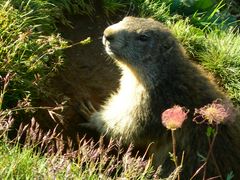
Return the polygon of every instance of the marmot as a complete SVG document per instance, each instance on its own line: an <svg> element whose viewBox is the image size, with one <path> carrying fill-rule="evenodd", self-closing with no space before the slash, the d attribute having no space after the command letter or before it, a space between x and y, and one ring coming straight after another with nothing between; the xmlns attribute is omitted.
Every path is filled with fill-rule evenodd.
<svg viewBox="0 0 240 180"><path fill-rule="evenodd" d="M152 142L150 153L154 153L154 163L163 167L163 176L167 176L174 168L174 164L170 159L169 154L172 148L172 143L170 133L162 124L161 119L161 115L163 111L175 105L183 106L190 110L188 115L189 119L184 124L182 128L176 131L177 145L177 153L179 158L184 150L185 153L184 164L181 176L185 179L189 179L203 163L200 158L199 154L206 157L209 147L209 145L206 134L206 125L198 125L192 121L194 110L212 102L217 99L227 99L194 63L188 60L182 47L167 28L159 22L149 18L125 17L122 21L106 28L103 37L103 42L106 51L112 58L121 71L120 87L117 92L113 93L99 111L94 113L87 124L92 127L96 128L99 132L114 138L121 138L126 145L133 143L134 147L145 148ZM214 163L216 163L220 170L224 179L226 178L227 174L233 172L235 178L240 178L240 125L238 120L233 123L219 126L219 133L213 148L213 152L216 162L211 159L209 160L207 168L207 177L219 176L219 174ZM200 172L197 178L203 177Z"/></svg>

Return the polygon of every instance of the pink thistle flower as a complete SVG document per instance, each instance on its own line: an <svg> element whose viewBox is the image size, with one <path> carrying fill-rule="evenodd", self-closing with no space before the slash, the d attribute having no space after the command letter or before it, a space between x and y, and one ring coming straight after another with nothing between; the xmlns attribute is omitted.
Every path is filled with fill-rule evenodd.
<svg viewBox="0 0 240 180"><path fill-rule="evenodd" d="M181 107L177 105L176 105L171 108L166 110L162 113L162 123L167 129L176 130L176 129L181 127L183 122L187 119L187 116L188 110L187 110L183 107Z"/></svg>
<svg viewBox="0 0 240 180"><path fill-rule="evenodd" d="M230 110L227 106L227 104L223 104L220 100L216 100L211 104L209 104L199 109L195 109L195 115L197 115L194 119L197 123L197 118L202 118L210 124L214 124L212 123L218 124L226 122L229 119L230 115Z"/></svg>

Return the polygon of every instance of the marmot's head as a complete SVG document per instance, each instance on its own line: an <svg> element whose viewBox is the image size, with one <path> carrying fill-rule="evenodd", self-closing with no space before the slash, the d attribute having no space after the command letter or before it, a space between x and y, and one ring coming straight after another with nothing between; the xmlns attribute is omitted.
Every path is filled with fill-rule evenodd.
<svg viewBox="0 0 240 180"><path fill-rule="evenodd" d="M105 29L103 37L103 43L105 47L107 53L118 62L123 63L131 67L136 67L142 69L138 66L150 67L153 64L162 64L161 60L162 61L169 59L169 54L175 53L177 57L177 53L173 51L177 46L177 42L167 28L166 28L159 22L149 18L150 19L131 17L126 17L121 21L112 25Z"/></svg>

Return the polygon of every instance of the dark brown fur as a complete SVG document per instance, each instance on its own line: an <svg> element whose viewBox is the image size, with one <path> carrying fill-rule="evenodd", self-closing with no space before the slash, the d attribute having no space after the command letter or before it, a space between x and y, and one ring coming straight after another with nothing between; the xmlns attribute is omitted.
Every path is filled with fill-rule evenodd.
<svg viewBox="0 0 240 180"><path fill-rule="evenodd" d="M168 175L174 168L174 164L169 158L169 152L171 152L172 145L170 133L161 123L161 115L163 111L175 105L183 106L190 110L189 118L184 124L182 128L176 131L177 143L177 155L180 157L183 151L185 152L184 165L181 175L184 179L189 179L194 173L203 163L199 155L206 157L209 147L206 132L207 125L198 125L192 121L195 108L199 108L214 101L219 98L228 101L224 94L218 91L216 87L204 74L200 69L186 58L183 48L173 36L168 29L158 22L151 19L128 17L118 23L108 27L104 32L103 42L107 53L111 56L122 71L119 90L111 96L99 112L93 114L88 125L94 126L100 133L106 133L110 136L115 138L122 137L126 144L133 143L136 147L145 148L152 142L154 142L149 151L154 154L154 164L163 164L163 176ZM213 155L224 179L232 170L236 180L240 178L240 124L239 117L232 123L227 123L219 126L219 133L213 148ZM220 175L212 158L210 158L207 168L207 178ZM203 170L196 178L201 178Z"/></svg>

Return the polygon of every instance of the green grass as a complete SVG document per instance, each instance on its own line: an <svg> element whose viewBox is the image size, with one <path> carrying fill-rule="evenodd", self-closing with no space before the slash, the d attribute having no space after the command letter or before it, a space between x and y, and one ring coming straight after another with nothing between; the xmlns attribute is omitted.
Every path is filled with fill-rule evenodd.
<svg viewBox="0 0 240 180"><path fill-rule="evenodd" d="M161 1L157 1L141 0L137 0L135 1L131 1L131 2L135 8L137 12L138 16L145 17L151 17L157 20L164 22L170 19L171 19L170 10L170 6L165 3Z"/></svg>
<svg viewBox="0 0 240 180"><path fill-rule="evenodd" d="M136 158L131 156L131 147L123 154L121 143L111 141L107 147L103 146L102 140L97 144L82 139L79 143L79 148L74 151L69 148L67 153L63 153L65 144L68 144L59 135L53 132L45 134L40 131L38 125L33 120L31 126L25 127L20 130L22 133L26 133L28 137L24 145L18 143L18 138L21 138L21 133L15 140L9 141L6 136L7 130L4 133L0 141L0 178L3 179L76 179L99 179L100 176L104 179L128 178L141 179L150 179L159 175L159 171L154 171L151 166L151 161L145 161L140 157ZM113 149L118 150L116 155L110 154ZM41 147L45 147L45 152L39 151L37 150ZM2 128L1 120L0 127Z"/></svg>
<svg viewBox="0 0 240 180"><path fill-rule="evenodd" d="M203 66L207 68L209 71L214 73L216 77L218 77L221 81L221 85L226 89L228 94L236 103L240 104L240 55L239 57L240 51L240 34L237 32L233 32L233 30L219 31L216 30L211 32L206 36L205 43L206 47L204 51L199 52L198 56L200 61L201 61Z"/></svg>
<svg viewBox="0 0 240 180"><path fill-rule="evenodd" d="M22 7L22 10L18 10L12 6L11 1L2 1L0 9L0 50L0 76L5 77L9 72L11 75L11 82L7 91L4 97L2 108L6 109L17 105L20 100L28 98L29 100L38 98L39 94L44 89L40 87L40 84L54 73L61 64L63 55L61 50L67 46L67 43L56 33L54 33L54 23L48 23L53 19L45 13L43 13L45 6L39 6L37 12L28 8L28 6ZM34 13L39 13L39 16L38 16Z"/></svg>
<svg viewBox="0 0 240 180"><path fill-rule="evenodd" d="M188 18L184 20L182 19L175 22L170 21L166 22L167 26L171 29L172 32L178 39L185 48L188 54L192 57L196 58L198 52L204 49L205 48L204 43L205 45L205 33L200 29L190 24L190 22L189 18Z"/></svg>
<svg viewBox="0 0 240 180"><path fill-rule="evenodd" d="M103 0L102 9L103 7L103 12L107 17L111 17L109 16L116 14L116 12L120 11L121 9L125 9L127 7L127 3L126 3L121 0Z"/></svg>
<svg viewBox="0 0 240 180"><path fill-rule="evenodd" d="M180 20L175 23L167 23L167 24L174 34L184 46L190 56L199 63L207 70L213 74L219 82L219 86L223 87L226 91L228 96L237 104L240 105L240 55L240 36L239 32L231 28L224 30L214 29L206 33L204 30L195 27L189 23L189 18L184 20Z"/></svg>
<svg viewBox="0 0 240 180"><path fill-rule="evenodd" d="M48 2L53 4L59 8L64 12L64 11L72 15L76 14L89 15L89 16L94 14L95 10L93 4L91 0L58 0L45 0L45 2Z"/></svg>
<svg viewBox="0 0 240 180"><path fill-rule="evenodd" d="M3 179L26 179L41 178L42 176L46 176L45 172L47 167L46 166L47 162L46 158L40 156L34 153L33 154L33 149L29 148L20 148L20 147L16 145L12 147L2 140L0 143L0 159L1 157L0 166L0 178Z"/></svg>

